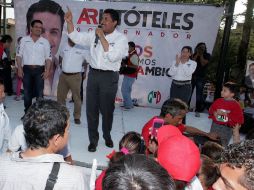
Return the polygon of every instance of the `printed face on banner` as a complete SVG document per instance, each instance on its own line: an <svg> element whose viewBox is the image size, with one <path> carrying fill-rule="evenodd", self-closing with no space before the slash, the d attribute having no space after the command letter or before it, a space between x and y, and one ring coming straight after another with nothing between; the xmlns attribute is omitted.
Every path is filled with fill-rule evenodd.
<svg viewBox="0 0 254 190"><path fill-rule="evenodd" d="M57 52L60 44L61 40L62 33L60 16L58 15L47 12L38 12L33 14L33 20L37 19L42 21L43 23L43 31L42 36L46 38L49 42L51 46L51 50L53 55L56 55Z"/></svg>

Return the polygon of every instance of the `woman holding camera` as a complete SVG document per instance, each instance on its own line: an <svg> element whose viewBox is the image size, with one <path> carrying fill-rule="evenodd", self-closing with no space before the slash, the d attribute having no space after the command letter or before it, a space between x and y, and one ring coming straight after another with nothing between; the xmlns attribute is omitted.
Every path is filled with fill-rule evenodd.
<svg viewBox="0 0 254 190"><path fill-rule="evenodd" d="M195 49L195 51L193 55L193 60L197 62L197 67L195 71L192 76L192 82L191 80L192 86L192 93L195 87L196 87L196 102L195 115L196 117L200 117L200 112L202 112L205 106L204 105L203 91L205 83L206 72L207 66L211 56L207 51L206 44L203 42L199 42L201 43L198 43Z"/></svg>

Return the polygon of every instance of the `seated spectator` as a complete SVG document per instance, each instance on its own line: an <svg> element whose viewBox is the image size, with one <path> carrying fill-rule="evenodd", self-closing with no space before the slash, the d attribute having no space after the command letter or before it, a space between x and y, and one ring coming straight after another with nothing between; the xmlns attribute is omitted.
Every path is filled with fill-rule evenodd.
<svg viewBox="0 0 254 190"><path fill-rule="evenodd" d="M88 189L88 184L82 171L76 167L66 163L61 155L55 154L58 152L67 144L68 140L70 124L69 117L69 113L66 107L52 100L39 100L33 104L25 115L23 122L25 134L25 137L28 149L23 152L6 153L0 156L0 189L17 190L24 189L28 190L41 189L46 189L50 186L53 186L55 190L65 189L80 190Z"/></svg>
<svg viewBox="0 0 254 190"><path fill-rule="evenodd" d="M203 189L199 181L195 176L198 172L200 167L200 155L199 150L195 143L186 137L181 134L173 134L175 135L162 139L161 141L158 135L158 161L161 166L165 168L175 181L177 190L188 189L199 190Z"/></svg>
<svg viewBox="0 0 254 190"><path fill-rule="evenodd" d="M213 160L210 158L204 155L201 155L201 166L199 171L197 175L197 176L199 179L203 188L203 190L211 190L212 188L213 183L217 180L219 176L218 177L217 171L217 167Z"/></svg>
<svg viewBox="0 0 254 190"><path fill-rule="evenodd" d="M157 162L152 159L143 155L133 154L131 155L127 155L123 157L118 161L114 163L107 169L106 174L103 180L103 190L175 190L174 182L170 176L165 169L160 166Z"/></svg>
<svg viewBox="0 0 254 190"><path fill-rule="evenodd" d="M25 151L27 149L27 145L24 134L25 133L23 125L18 125L14 130L9 140L8 146L8 150L12 152L23 151ZM58 154L61 154L64 158L65 161L71 163L69 164L73 164L73 162L70 151L69 145L67 144L63 149L58 152Z"/></svg>
<svg viewBox="0 0 254 190"><path fill-rule="evenodd" d="M8 145L8 139L10 138L11 130L9 124L9 120L8 116L5 111L4 108L3 101L4 103L5 93L4 84L2 80L0 80L0 154L4 152L6 152Z"/></svg>
<svg viewBox="0 0 254 190"><path fill-rule="evenodd" d="M217 140L218 135L214 133L207 133L196 128L188 126L182 124L182 121L185 116L187 112L188 108L187 104L182 101L179 99L174 99L172 100L166 100L163 104L161 108L161 111L160 116L156 116L149 120L144 126L142 130L142 135L147 147L149 144L149 129L153 127L153 123L154 119L159 118L163 119L165 123L165 125L172 125L178 128L182 133L186 132L192 134L198 135L205 136L213 140Z"/></svg>
<svg viewBox="0 0 254 190"><path fill-rule="evenodd" d="M247 140L236 144L232 144L227 147L226 148L222 153L221 155L221 159L219 161L219 173L220 177L218 179L213 185L213 189L218 190L230 189L233 190L253 190L254 188L254 140Z"/></svg>
<svg viewBox="0 0 254 190"><path fill-rule="evenodd" d="M221 154L224 150L224 147L217 143L209 141L207 141L203 146L201 149L201 154L205 155L212 159L212 160L216 162L216 161L220 159Z"/></svg>
<svg viewBox="0 0 254 190"><path fill-rule="evenodd" d="M109 166L114 163L116 162L124 156L124 155L137 153L138 154L143 154L144 152L144 143L141 137L141 135L135 132L127 132L122 138L119 143L119 152L117 152L113 151L111 154L107 155L107 158L109 158ZM95 188L97 190L102 190L102 182L104 175L105 177L106 170L104 170L97 179L95 185L96 183Z"/></svg>

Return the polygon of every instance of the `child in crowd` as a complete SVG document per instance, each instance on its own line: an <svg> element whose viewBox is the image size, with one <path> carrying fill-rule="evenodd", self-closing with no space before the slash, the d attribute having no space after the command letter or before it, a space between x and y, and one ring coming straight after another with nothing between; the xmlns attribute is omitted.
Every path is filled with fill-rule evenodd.
<svg viewBox="0 0 254 190"><path fill-rule="evenodd" d="M201 161L200 160L200 153L198 148L193 141L184 136L178 131L171 131L165 132L160 135L160 131L162 128L158 129L158 155L157 159L161 166L165 168L175 181L176 186L176 190L202 190L202 187L196 175L199 170Z"/></svg>
<svg viewBox="0 0 254 190"><path fill-rule="evenodd" d="M207 141L203 146L201 150L201 154L205 155L212 159L212 160L216 162L217 161L220 159L221 154L224 150L224 147L217 143L211 141Z"/></svg>
<svg viewBox="0 0 254 190"><path fill-rule="evenodd" d="M21 100L21 90L22 82L22 78L19 77L16 71L17 78L16 76L17 81L16 90L16 95L14 99L17 101ZM18 51L20 44L20 40L21 42L22 37L19 37L17 40L17 45L16 52ZM17 65L15 61L15 65L17 69Z"/></svg>
<svg viewBox="0 0 254 190"><path fill-rule="evenodd" d="M10 136L11 132L11 130L9 124L9 120L8 116L5 111L4 108L3 101L4 103L5 93L4 84L2 80L0 80L0 154L4 152L6 152L8 145L8 140Z"/></svg>
<svg viewBox="0 0 254 190"><path fill-rule="evenodd" d="M199 179L203 188L203 190L212 190L212 186L217 180L219 176L217 172L217 167L214 161L210 158L204 155L201 155L201 166L199 171L197 175L197 176Z"/></svg>
<svg viewBox="0 0 254 190"><path fill-rule="evenodd" d="M123 136L119 143L119 152L117 152L113 151L111 154L107 155L107 158L109 158L109 167L114 163L121 159L124 155L137 153L138 154L143 154L144 152L144 143L141 137L141 135L135 132L129 132ZM105 169L96 180L95 190L102 190L102 181L105 175L106 171Z"/></svg>
<svg viewBox="0 0 254 190"><path fill-rule="evenodd" d="M238 89L237 84L230 82L226 82L223 86L221 93L222 98L217 99L211 106L209 110L209 117L213 120L210 132L214 132L218 134L220 137L221 142L223 146L227 146L232 136L233 131L232 129L237 125L242 125L244 122L243 112L241 108L239 103L234 99L237 95Z"/></svg>

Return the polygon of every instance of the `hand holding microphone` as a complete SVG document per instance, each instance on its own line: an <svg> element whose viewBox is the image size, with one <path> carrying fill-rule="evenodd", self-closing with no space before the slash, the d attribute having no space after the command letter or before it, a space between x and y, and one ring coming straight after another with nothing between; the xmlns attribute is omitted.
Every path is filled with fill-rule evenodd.
<svg viewBox="0 0 254 190"><path fill-rule="evenodd" d="M98 25L98 27L96 29L95 33L96 35L94 43L94 47L96 47L98 43L98 41L101 35L104 35L104 33L102 29L102 25Z"/></svg>

